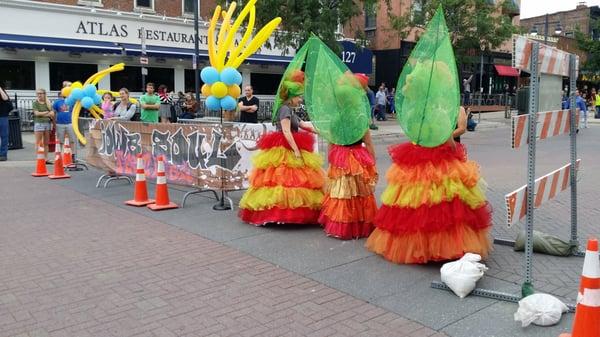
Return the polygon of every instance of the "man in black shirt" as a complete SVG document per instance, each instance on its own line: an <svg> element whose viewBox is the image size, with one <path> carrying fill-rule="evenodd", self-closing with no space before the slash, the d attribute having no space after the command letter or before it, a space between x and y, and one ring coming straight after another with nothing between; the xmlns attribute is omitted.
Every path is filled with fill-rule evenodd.
<svg viewBox="0 0 600 337"><path fill-rule="evenodd" d="M259 99L253 95L253 89L251 85L247 85L244 89L245 96L240 98L238 101L238 106L240 110L240 122L245 123L258 123L257 117L257 113L259 106Z"/></svg>

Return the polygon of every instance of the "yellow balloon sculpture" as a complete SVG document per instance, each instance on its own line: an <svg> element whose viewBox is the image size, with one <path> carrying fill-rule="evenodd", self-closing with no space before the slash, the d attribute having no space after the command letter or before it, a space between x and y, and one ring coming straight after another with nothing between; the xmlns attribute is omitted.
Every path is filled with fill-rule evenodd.
<svg viewBox="0 0 600 337"><path fill-rule="evenodd" d="M208 110L233 110L236 106L236 101L241 91L239 87L242 81L242 76L236 69L250 56L260 48L281 22L281 18L277 17L268 23L252 38L254 27L256 12L255 4L257 0L249 0L232 24L232 17L237 6L236 2L232 2L227 10L222 10L221 6L217 6L212 17L208 30L208 53L211 67L204 68L201 74L202 80L206 83L202 88L202 94L207 97L206 103ZM235 40L239 29L247 18L247 23L244 34L238 44ZM219 25L218 35L215 32Z"/></svg>
<svg viewBox="0 0 600 337"><path fill-rule="evenodd" d="M61 92L67 96L73 93L74 89L81 89L88 85L96 86L99 81L108 74L114 72L123 70L126 64L122 63L118 63L107 69L98 72L87 79L83 84L78 81L73 83L70 87L64 88ZM78 126L78 121L82 106L81 98L75 98L76 101L72 113L72 122L74 131L77 137L84 146L87 142L85 138L81 133ZM91 104L89 111L92 116L97 119L102 119L102 116L105 112L95 104ZM120 93L108 90L96 90L96 94L102 95L109 92L114 97L118 97ZM136 99L130 99L130 102L137 103Z"/></svg>

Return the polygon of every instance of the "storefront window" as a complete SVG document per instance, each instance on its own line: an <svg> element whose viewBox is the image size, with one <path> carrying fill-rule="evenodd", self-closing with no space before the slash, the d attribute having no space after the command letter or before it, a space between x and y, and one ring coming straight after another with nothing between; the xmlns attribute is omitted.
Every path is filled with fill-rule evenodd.
<svg viewBox="0 0 600 337"><path fill-rule="evenodd" d="M0 84L8 90L35 90L35 63L32 61L16 61L0 60Z"/></svg>
<svg viewBox="0 0 600 337"><path fill-rule="evenodd" d="M64 63L53 63L49 63L50 77L50 90L57 91L62 89L62 84L65 80L73 82L78 81L83 82L89 78L92 75L98 72L98 66L93 64Z"/></svg>
<svg viewBox="0 0 600 337"><path fill-rule="evenodd" d="M185 91L188 92L194 92L195 90L195 79L194 70L192 69L185 69L185 85ZM201 88L204 83L199 77L199 89Z"/></svg>
<svg viewBox="0 0 600 337"><path fill-rule="evenodd" d="M135 7L149 9L154 9L154 1L152 0L135 0Z"/></svg>
<svg viewBox="0 0 600 337"><path fill-rule="evenodd" d="M124 87L134 92L144 92L146 88L142 88L142 80L141 67L130 66L126 66L123 71L111 73L111 89L116 91ZM155 89L157 89L159 85L163 84L167 86L170 92L174 87L174 70L169 68L148 68L148 74L145 79L146 83L152 82L156 85Z"/></svg>
<svg viewBox="0 0 600 337"><path fill-rule="evenodd" d="M199 5L200 0L182 0L183 2L183 6L182 4L183 10L183 14L193 14L194 12L194 1L197 1L198 3L198 8L200 8L200 3Z"/></svg>
<svg viewBox="0 0 600 337"><path fill-rule="evenodd" d="M282 76L281 74L273 74L251 73L251 83L253 88L254 94L261 95L275 95Z"/></svg>

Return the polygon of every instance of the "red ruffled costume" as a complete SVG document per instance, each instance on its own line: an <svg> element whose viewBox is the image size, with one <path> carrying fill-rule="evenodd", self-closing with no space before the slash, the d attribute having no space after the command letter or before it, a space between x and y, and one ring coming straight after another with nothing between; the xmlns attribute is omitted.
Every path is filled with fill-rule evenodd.
<svg viewBox="0 0 600 337"><path fill-rule="evenodd" d="M302 159L296 158L282 132L271 132L264 135L258 140L258 146L260 150L253 158L254 167L250 175L250 186L241 199L239 216L245 222L260 226L270 223L309 224L317 224L323 198L323 189L325 178L321 168L322 160L320 156L312 152L314 147L314 138L312 134L300 131L292 133L296 143L302 154Z"/></svg>
<svg viewBox="0 0 600 337"><path fill-rule="evenodd" d="M489 234L491 226L491 208L480 185L479 167L475 162L467 160L466 152L462 144L457 143L455 149L446 144L433 148L422 147L411 143L405 143L389 148L393 163L387 174L388 186L381 197L383 205L377 213L375 220L376 228L367 240L366 247L376 253L395 263L425 263L429 261L442 261L460 258L467 252L476 253L486 257L491 249Z"/></svg>
<svg viewBox="0 0 600 337"><path fill-rule="evenodd" d="M374 189L377 177L375 161L362 144L344 146L332 144L329 153L329 160L330 166L328 172L329 182L319 221L323 226L327 235L342 239L355 239L369 236L373 229L373 220L377 210L377 206L374 196Z"/></svg>

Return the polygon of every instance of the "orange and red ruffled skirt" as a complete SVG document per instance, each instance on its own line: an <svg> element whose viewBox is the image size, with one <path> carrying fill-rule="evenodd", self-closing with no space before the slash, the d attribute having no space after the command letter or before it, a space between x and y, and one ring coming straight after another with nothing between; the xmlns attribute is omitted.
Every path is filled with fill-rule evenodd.
<svg viewBox="0 0 600 337"><path fill-rule="evenodd" d="M253 158L254 167L250 175L250 186L241 199L239 216L245 222L260 226L270 223L309 224L317 224L323 198L323 190L325 179L322 169L322 160L320 156L312 152L314 147L314 138L311 134L304 132L294 132L293 136L299 149L302 153L302 159L296 158L282 132L271 132L262 136L258 142L259 151Z"/></svg>
<svg viewBox="0 0 600 337"><path fill-rule="evenodd" d="M319 221L323 226L327 235L342 239L352 239L366 237L374 230L373 220L377 211L377 207L374 195L374 189L377 177L375 161L362 144L349 146L343 146L332 144L329 153L330 166L328 172L329 181Z"/></svg>
<svg viewBox="0 0 600 337"><path fill-rule="evenodd" d="M408 142L391 148L390 153L393 163L387 173L388 186L381 196L382 204L374 220L376 228L366 241L366 248L395 263L426 263L430 261L440 261L460 258L467 252L476 253L486 257L491 249L489 234L491 226L491 208L485 197L480 181L479 167L475 162L467 160L466 152L463 145L457 143L455 149L446 144L433 148L425 148Z"/></svg>

